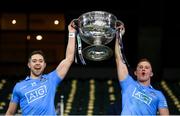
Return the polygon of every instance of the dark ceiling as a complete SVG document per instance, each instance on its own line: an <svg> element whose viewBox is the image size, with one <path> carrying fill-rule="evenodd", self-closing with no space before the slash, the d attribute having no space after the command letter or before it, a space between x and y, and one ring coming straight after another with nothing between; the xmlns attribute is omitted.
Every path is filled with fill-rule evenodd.
<svg viewBox="0 0 180 116"><path fill-rule="evenodd" d="M16 0L10 1L12 0L7 0L5 1L1 1L0 6L0 12L23 12L27 13L32 12L39 12L44 13L51 12L55 13L56 12L62 12L72 16L76 17L83 13L90 11L97 10L101 10L108 11L116 15L123 14L130 15L134 15L136 19L137 18L141 20L140 22L145 23L157 24L158 23L162 20L163 10L163 0L153 0L149 1L139 0L100 0L101 1L93 0L83 0L79 1L75 0L76 1L70 0L72 1L58 0L31 0Z"/></svg>
<svg viewBox="0 0 180 116"><path fill-rule="evenodd" d="M81 10L86 9L86 10L95 9L110 9L114 10L121 9L127 10L134 9L138 8L139 2L137 1L126 0L112 1L98 1L92 0L86 1L84 0L80 1L76 1L54 0L49 0L51 1L43 0L35 0L37 1L29 0L22 1L17 0L11 1L12 0L7 0L4 2L1 1L1 8L0 6L1 11L23 11L21 12L28 11L65 11L77 9L77 10Z"/></svg>

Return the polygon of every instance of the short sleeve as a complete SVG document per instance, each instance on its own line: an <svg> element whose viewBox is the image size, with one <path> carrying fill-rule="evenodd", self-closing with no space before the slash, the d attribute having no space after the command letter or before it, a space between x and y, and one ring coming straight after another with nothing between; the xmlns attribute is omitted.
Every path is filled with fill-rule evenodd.
<svg viewBox="0 0 180 116"><path fill-rule="evenodd" d="M158 108L167 108L168 107L166 99L163 93L161 92L159 92L159 99Z"/></svg>
<svg viewBox="0 0 180 116"><path fill-rule="evenodd" d="M18 92L18 86L17 83L13 89L12 95L11 98L11 102L19 103L20 98Z"/></svg>
<svg viewBox="0 0 180 116"><path fill-rule="evenodd" d="M130 85L135 83L135 80L128 74L126 78L124 80L120 81L120 85L122 89L123 90L121 91L126 90L126 88Z"/></svg>
<svg viewBox="0 0 180 116"><path fill-rule="evenodd" d="M61 77L59 77L56 70L53 71L46 75L43 76L50 79L48 80L51 80L52 83L57 86L62 80Z"/></svg>

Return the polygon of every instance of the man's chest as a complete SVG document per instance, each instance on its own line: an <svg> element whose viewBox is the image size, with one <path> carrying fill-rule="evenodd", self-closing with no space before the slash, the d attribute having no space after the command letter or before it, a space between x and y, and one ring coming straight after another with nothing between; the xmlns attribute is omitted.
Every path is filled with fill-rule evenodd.
<svg viewBox="0 0 180 116"><path fill-rule="evenodd" d="M148 105L157 103L158 99L158 97L156 93L152 90L142 89L143 88L133 87L135 88L131 88L131 89L128 93L132 99L138 102L142 102Z"/></svg>
<svg viewBox="0 0 180 116"><path fill-rule="evenodd" d="M20 88L20 95L22 99L22 100L26 100L28 104L29 103L30 103L39 99L40 98L45 97L47 95L48 91L49 87L48 89L48 83L46 82L42 82L37 81L33 82L30 82Z"/></svg>

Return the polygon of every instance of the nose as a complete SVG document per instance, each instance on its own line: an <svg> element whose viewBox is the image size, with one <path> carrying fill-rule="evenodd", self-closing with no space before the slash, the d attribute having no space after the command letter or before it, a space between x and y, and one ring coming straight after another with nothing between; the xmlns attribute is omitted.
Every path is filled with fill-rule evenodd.
<svg viewBox="0 0 180 116"><path fill-rule="evenodd" d="M141 72L142 71L145 71L145 67L140 67Z"/></svg>
<svg viewBox="0 0 180 116"><path fill-rule="evenodd" d="M142 70L145 70L145 67L143 67Z"/></svg>
<svg viewBox="0 0 180 116"><path fill-rule="evenodd" d="M39 65L41 63L38 61L37 60L36 65Z"/></svg>

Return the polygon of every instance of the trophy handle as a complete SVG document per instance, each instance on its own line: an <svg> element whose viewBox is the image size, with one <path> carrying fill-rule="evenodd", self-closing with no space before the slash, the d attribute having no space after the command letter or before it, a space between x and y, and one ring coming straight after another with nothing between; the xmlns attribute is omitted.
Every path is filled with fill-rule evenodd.
<svg viewBox="0 0 180 116"><path fill-rule="evenodd" d="M74 19L73 22L74 22L76 31L77 31L76 34L77 43L76 48L78 52L79 58L82 64L85 65L86 65L86 63L83 57L82 52L82 47L81 40L79 36L79 28L77 27L79 27L78 23L78 19ZM77 63L77 58L75 55L75 63Z"/></svg>
<svg viewBox="0 0 180 116"><path fill-rule="evenodd" d="M86 65L86 63L83 57L82 51L82 47L81 40L79 36L79 34L77 34L77 39L78 49L78 53L80 60L83 65Z"/></svg>
<svg viewBox="0 0 180 116"><path fill-rule="evenodd" d="M78 30L79 24L78 25L79 20L77 19L73 19L73 21L76 27L74 28L77 30Z"/></svg>
<svg viewBox="0 0 180 116"><path fill-rule="evenodd" d="M116 31L117 29L116 34L116 38L118 39L119 45L120 47L121 45L120 49L121 53L121 58L123 62L123 63L127 65L127 67L130 67L128 62L127 61L124 51L123 43L122 38L122 36L125 32L124 24L121 22L117 22L121 24L117 26Z"/></svg>

